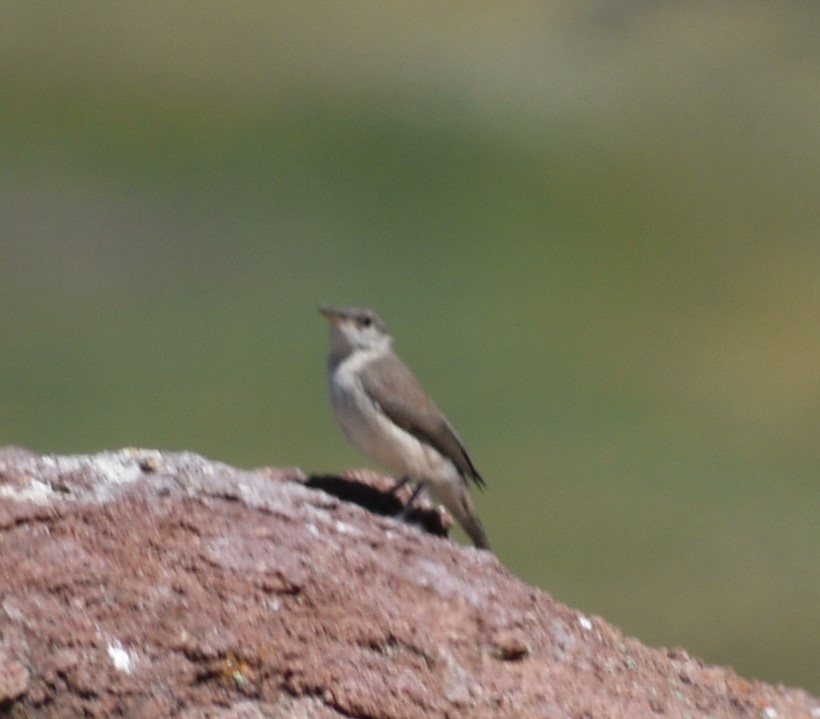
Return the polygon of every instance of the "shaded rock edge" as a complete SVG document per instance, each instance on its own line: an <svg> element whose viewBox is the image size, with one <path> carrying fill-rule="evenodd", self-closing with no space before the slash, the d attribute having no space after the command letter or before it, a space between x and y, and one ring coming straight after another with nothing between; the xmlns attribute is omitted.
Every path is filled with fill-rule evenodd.
<svg viewBox="0 0 820 719"><path fill-rule="evenodd" d="M42 456L14 447L0 449L0 716L27 718L70 717L336 718L525 717L567 718L670 717L819 718L820 702L803 691L744 680L728 668L707 666L681 649L649 649L599 618L577 612L511 575L494 555L447 541L448 519L431 506L421 506L411 525L392 518L401 501L389 493L390 480L368 471L308 477L295 468L238 469L192 454L130 448L87 456Z"/></svg>

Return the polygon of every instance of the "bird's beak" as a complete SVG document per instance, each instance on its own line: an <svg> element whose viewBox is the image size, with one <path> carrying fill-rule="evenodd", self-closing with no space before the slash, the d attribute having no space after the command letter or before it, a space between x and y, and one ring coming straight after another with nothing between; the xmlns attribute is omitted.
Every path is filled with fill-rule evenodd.
<svg viewBox="0 0 820 719"><path fill-rule="evenodd" d="M333 308L326 306L321 306L318 311L332 324L336 325L340 323L344 318L341 313L337 310Z"/></svg>

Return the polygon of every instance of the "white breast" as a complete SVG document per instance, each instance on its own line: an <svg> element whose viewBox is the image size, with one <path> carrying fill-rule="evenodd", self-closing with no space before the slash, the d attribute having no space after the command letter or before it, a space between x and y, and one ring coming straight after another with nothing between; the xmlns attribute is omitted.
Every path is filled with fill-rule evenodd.
<svg viewBox="0 0 820 719"><path fill-rule="evenodd" d="M453 463L431 446L420 441L416 437L395 425L384 413L381 408L368 397L359 380L359 373L366 370L367 365L381 355L378 351L360 351L353 353L335 367L329 377L331 399L336 417L349 440L365 454L383 465L399 477L407 476L414 480L430 485L434 492L439 484L461 479Z"/></svg>

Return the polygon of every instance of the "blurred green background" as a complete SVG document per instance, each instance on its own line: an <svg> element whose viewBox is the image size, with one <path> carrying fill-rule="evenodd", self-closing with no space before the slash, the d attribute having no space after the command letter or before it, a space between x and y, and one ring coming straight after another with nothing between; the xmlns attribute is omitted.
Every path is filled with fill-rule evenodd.
<svg viewBox="0 0 820 719"><path fill-rule="evenodd" d="M322 472L366 464L334 425L325 393L326 325L317 304L368 303L386 317L401 353L459 429L490 486L476 498L497 554L511 570L571 605L606 618L649 644L674 645L752 677L820 690L820 110L820 4L805 2L646 3L642 2L406 3L30 2L7 0L0 11L0 440L47 452L76 453L128 446L188 449L242 466L291 465Z"/></svg>

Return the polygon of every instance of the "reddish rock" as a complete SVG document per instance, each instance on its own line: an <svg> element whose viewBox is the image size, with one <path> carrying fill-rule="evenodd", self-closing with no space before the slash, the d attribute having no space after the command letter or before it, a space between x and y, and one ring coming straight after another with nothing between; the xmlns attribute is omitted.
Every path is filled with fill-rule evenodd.
<svg viewBox="0 0 820 719"><path fill-rule="evenodd" d="M598 618L585 616L511 575L493 555L445 540L446 518L428 505L412 514L429 532L389 517L402 505L388 490L391 480L366 472L308 478L296 469L239 470L192 454L130 450L75 457L38 456L16 447L0 451L0 715L23 718L84 717L279 719L501 717L585 718L650 717L733 717L818 719L820 702L804 692L743 680L729 669L707 666L680 650L649 649Z"/></svg>

